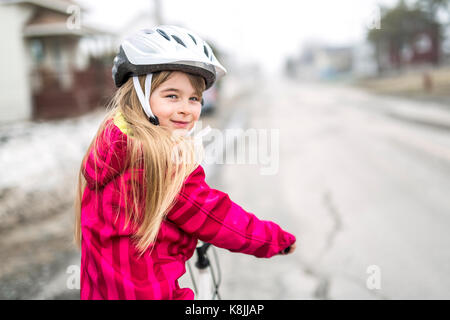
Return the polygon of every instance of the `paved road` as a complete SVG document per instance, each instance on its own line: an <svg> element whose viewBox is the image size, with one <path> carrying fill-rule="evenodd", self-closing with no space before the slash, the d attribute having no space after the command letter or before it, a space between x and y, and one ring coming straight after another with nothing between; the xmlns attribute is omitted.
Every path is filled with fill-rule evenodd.
<svg viewBox="0 0 450 320"><path fill-rule="evenodd" d="M222 299L383 299L450 298L450 203L448 199L450 175L450 131L405 120L386 111L392 106L402 105L407 108L428 108L425 103L418 105L412 101L373 96L354 89L325 85L295 83L280 79L276 79L258 88L254 95L241 102L248 116L247 128L279 129L279 169L276 175L261 175L261 165L230 164L221 166L221 178L214 187L229 193L230 197L244 208L262 218L273 220L298 237L298 248L295 254L285 257L278 256L271 259L259 259L218 249L223 272Z"/></svg>

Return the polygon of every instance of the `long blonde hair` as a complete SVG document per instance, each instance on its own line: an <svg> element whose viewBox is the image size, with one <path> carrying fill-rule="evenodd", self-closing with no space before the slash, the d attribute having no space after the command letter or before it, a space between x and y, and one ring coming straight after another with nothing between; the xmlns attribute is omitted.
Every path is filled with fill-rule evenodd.
<svg viewBox="0 0 450 320"><path fill-rule="evenodd" d="M127 154L125 162L131 173L131 183L128 190L121 190L121 197L130 195L131 208L127 206L128 201L124 201L125 205L126 227L131 219L139 227L132 237L141 256L156 239L162 221L175 203L176 197L188 175L193 172L200 162L191 160L198 159L198 146L196 147L193 139L174 135L165 127L152 125L148 120L142 108L130 77L127 82L118 89L107 107L107 113L83 158L78 175L78 183L74 205L75 211L74 242L78 249L81 249L81 203L83 192L87 184L83 174L83 166L92 149L97 153L98 138L111 122L107 122L120 110L132 135L127 135ZM152 79L151 93L171 75L171 71L155 72ZM205 88L205 80L198 76L187 74L191 84L200 97ZM141 168L143 177L140 183L136 173ZM145 76L140 76L139 80L142 88L144 87ZM174 160L174 149L177 157L176 164ZM146 190L144 195L143 188Z"/></svg>

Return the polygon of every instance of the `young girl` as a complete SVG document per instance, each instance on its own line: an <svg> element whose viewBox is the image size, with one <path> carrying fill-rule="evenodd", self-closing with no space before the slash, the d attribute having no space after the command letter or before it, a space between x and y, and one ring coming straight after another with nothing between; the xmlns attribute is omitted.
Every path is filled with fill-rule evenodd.
<svg viewBox="0 0 450 320"><path fill-rule="evenodd" d="M174 26L160 26L150 30L143 30L126 39L121 45L112 70L115 83L118 88L107 114L82 161L78 182L78 196L76 202L75 242L81 250L81 299L194 299L193 290L179 287L178 279L185 273L185 263L193 254L199 239L232 252L239 252L265 258L294 251L296 238L273 222L261 220L232 201L227 194L206 185L204 169L196 162L187 160L195 158L196 147L190 136L201 113L202 92L212 86L218 77L227 73L216 59L209 45L193 32ZM174 154L181 160L174 162Z"/></svg>

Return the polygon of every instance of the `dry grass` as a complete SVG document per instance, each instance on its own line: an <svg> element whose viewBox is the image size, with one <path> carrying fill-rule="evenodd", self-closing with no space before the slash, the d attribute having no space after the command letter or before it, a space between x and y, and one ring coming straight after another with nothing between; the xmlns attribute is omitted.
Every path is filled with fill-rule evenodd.
<svg viewBox="0 0 450 320"><path fill-rule="evenodd" d="M450 98L450 66L427 70L431 81L431 86L429 90L427 90L425 82L425 70L415 71L411 71L403 74L392 76L388 76L371 79L360 80L357 85L375 93L384 94L394 94L411 96L415 97L444 98Z"/></svg>

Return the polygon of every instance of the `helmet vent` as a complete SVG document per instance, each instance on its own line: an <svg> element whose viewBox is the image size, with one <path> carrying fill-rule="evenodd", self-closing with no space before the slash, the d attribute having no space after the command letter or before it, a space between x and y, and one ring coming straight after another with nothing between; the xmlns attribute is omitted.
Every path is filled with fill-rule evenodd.
<svg viewBox="0 0 450 320"><path fill-rule="evenodd" d="M197 41L196 40L192 35L188 33L188 34L196 45L197 45Z"/></svg>
<svg viewBox="0 0 450 320"><path fill-rule="evenodd" d="M174 35L171 35L174 40L180 44L187 48L183 41L181 39Z"/></svg>
<svg viewBox="0 0 450 320"><path fill-rule="evenodd" d="M209 58L209 53L205 45L203 46L205 55Z"/></svg>
<svg viewBox="0 0 450 320"><path fill-rule="evenodd" d="M170 41L170 38L164 31L160 29L156 29L156 30L158 33L169 41Z"/></svg>

